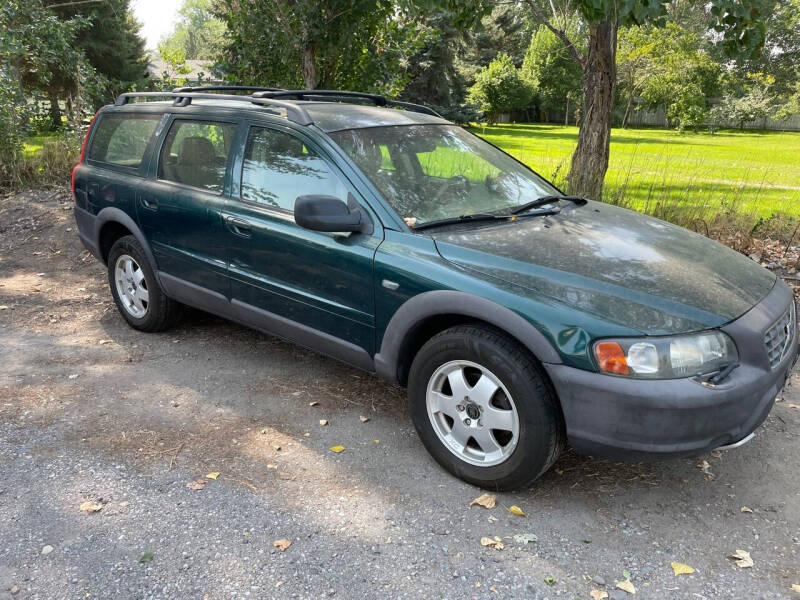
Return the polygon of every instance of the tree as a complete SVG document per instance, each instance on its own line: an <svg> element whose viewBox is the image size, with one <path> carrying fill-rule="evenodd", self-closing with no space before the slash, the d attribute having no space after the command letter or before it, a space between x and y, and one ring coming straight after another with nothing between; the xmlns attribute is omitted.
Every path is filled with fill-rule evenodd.
<svg viewBox="0 0 800 600"><path fill-rule="evenodd" d="M669 22L663 27L643 26L620 29L617 62L621 92L626 99L626 111L622 121L624 127L630 114L634 96L641 97L643 108L663 108L669 124L681 128L691 127L696 128L704 123L708 110L707 98L718 95L722 67L710 55L706 47L707 42L704 37L673 22Z"/></svg>
<svg viewBox="0 0 800 600"><path fill-rule="evenodd" d="M793 93L789 95L786 101L776 113L775 117L778 119L787 119L793 115L797 115L800 114L800 81L796 81Z"/></svg>
<svg viewBox="0 0 800 600"><path fill-rule="evenodd" d="M575 61L563 44L549 29L542 25L535 30L526 54L522 68L522 74L533 84L540 109L545 112L565 110L565 125L568 125L570 106L574 106L581 99L582 89L581 83L582 75L580 64ZM577 19L568 28L568 33L579 40L578 30L581 25Z"/></svg>
<svg viewBox="0 0 800 600"><path fill-rule="evenodd" d="M221 0L222 12L230 34L227 56L228 64L235 76L243 82L312 89L320 87L337 87L395 92L403 87L403 72L406 61L421 45L417 39L415 25L390 0L276 0L268 3L251 0Z"/></svg>
<svg viewBox="0 0 800 600"><path fill-rule="evenodd" d="M608 163L613 104L617 76L616 69L617 37L620 26L651 24L662 25L667 12L667 3L661 0L553 0L546 4L540 0L525 0L536 20L550 29L562 42L583 70L583 115L577 147L573 155L568 181L570 192L598 199L602 197L603 183ZM760 9L764 0L712 0L709 4L709 17L721 45L727 54L751 53L760 49L764 41L764 26ZM574 6L588 24L586 50L582 51L566 30L566 26L573 13Z"/></svg>
<svg viewBox="0 0 800 600"><path fill-rule="evenodd" d="M745 124L765 119L776 111L778 104L777 99L772 89L775 82L774 76L761 73L747 73L744 93L734 91L726 94L719 105L714 110L714 116L736 122L741 130Z"/></svg>
<svg viewBox="0 0 800 600"><path fill-rule="evenodd" d="M183 4L179 11L179 19L172 32L162 42L171 51L182 50L186 60L215 60L222 53L225 44L226 28L224 21L216 17L213 11L212 0L184 0Z"/></svg>
<svg viewBox="0 0 800 600"><path fill-rule="evenodd" d="M144 39L139 35L140 24L134 19L130 6L131 0L107 0L92 2L77 2L73 0L48 0L47 5L61 20L68 21L81 18L87 24L78 30L75 39L75 50L81 51L96 73L105 79L104 85L93 94L93 103L96 107L106 102L109 98L129 89L145 77L147 61L144 49Z"/></svg>
<svg viewBox="0 0 800 600"><path fill-rule="evenodd" d="M499 114L527 106L533 98L534 89L530 82L525 79L514 65L512 59L509 55L502 53L476 76L475 84L469 90L469 98L477 104L484 113L489 123L495 123Z"/></svg>

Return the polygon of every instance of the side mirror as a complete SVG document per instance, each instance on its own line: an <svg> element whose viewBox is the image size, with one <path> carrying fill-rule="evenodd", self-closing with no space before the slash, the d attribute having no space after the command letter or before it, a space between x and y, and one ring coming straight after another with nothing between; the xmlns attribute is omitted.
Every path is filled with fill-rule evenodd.
<svg viewBox="0 0 800 600"><path fill-rule="evenodd" d="M296 198L294 212L295 222L302 227L310 230L328 232L359 232L364 230L366 224L363 219L362 212L357 210L351 211L343 201L333 196L323 195L304 195Z"/></svg>

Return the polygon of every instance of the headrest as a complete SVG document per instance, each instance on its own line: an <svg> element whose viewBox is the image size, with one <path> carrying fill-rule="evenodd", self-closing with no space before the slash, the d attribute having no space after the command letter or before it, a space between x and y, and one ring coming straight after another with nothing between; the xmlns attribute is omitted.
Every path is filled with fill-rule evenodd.
<svg viewBox="0 0 800 600"><path fill-rule="evenodd" d="M178 164L184 166L211 166L216 164L216 154L213 144L207 138L200 136L186 137L182 142L178 158Z"/></svg>

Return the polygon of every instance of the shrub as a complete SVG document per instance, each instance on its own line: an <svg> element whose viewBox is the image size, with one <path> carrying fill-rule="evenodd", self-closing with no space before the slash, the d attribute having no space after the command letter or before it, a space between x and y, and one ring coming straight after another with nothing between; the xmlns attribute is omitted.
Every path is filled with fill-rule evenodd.
<svg viewBox="0 0 800 600"><path fill-rule="evenodd" d="M502 53L484 69L477 73L475 84L469 89L469 100L477 104L489 123L496 123L498 116L502 113L526 107L531 101L535 92L532 84L522 77L509 55Z"/></svg>

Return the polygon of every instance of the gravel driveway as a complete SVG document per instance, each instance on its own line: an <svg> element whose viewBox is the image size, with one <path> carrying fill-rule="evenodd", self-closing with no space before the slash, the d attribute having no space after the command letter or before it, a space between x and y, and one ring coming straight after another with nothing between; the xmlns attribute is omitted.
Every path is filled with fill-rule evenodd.
<svg viewBox="0 0 800 600"><path fill-rule="evenodd" d="M402 390L327 358L201 313L191 313L182 326L163 334L142 334L126 326L112 304L103 267L85 252L76 237L68 192L26 192L0 201L0 599L289 598L593 598L609 598L706 599L800 598L791 588L800 581L800 392L790 386L752 442L737 450L664 463L622 464L568 454L531 489L497 495L495 509L469 505L482 492L447 475L428 456L411 425ZM754 565L743 569L727 556L738 549L750 552ZM669 563L688 563L697 572L676 577ZM481 537L501 537L503 549L481 546ZM628 577L637 595L614 588ZM292 544L282 551L273 542L286 538ZM512 504L529 516L510 514Z"/></svg>

